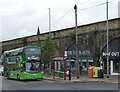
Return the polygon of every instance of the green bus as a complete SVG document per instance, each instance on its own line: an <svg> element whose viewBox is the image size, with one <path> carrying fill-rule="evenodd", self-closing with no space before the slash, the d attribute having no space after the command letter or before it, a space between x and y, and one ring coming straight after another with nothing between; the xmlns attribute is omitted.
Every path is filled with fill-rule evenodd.
<svg viewBox="0 0 120 92"><path fill-rule="evenodd" d="M42 62L41 50L40 47L36 46L27 46L25 47L24 47L12 50L6 51L3 53L3 68L4 72L3 76L8 77L6 78L11 78L20 80L31 79L43 79L43 75L42 64L43 60Z"/></svg>

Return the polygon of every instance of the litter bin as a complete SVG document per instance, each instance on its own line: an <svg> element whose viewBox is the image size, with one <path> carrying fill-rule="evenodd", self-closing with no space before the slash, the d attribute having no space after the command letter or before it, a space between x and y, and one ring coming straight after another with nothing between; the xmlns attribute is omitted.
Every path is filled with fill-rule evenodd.
<svg viewBox="0 0 120 92"><path fill-rule="evenodd" d="M60 72L59 74L59 78L63 78L64 76L64 72Z"/></svg>
<svg viewBox="0 0 120 92"><path fill-rule="evenodd" d="M98 70L98 78L104 78L104 73L103 69L99 69L101 70Z"/></svg>
<svg viewBox="0 0 120 92"><path fill-rule="evenodd" d="M95 68L95 66L91 66L93 67L88 68L88 78L93 78L93 68Z"/></svg>
<svg viewBox="0 0 120 92"><path fill-rule="evenodd" d="M55 71L55 76L58 77L59 77L59 71Z"/></svg>
<svg viewBox="0 0 120 92"><path fill-rule="evenodd" d="M100 68L102 67L97 67L93 68L93 78L98 78L98 70L102 69Z"/></svg>

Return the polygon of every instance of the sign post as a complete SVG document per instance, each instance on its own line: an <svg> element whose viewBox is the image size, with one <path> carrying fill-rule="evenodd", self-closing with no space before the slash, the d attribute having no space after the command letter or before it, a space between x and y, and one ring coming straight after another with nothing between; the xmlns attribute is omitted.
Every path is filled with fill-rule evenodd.
<svg viewBox="0 0 120 92"><path fill-rule="evenodd" d="M109 54L108 56L109 50L109 36L108 23L108 0L107 0L106 4L106 8L107 14L106 13L107 17L107 78L109 78Z"/></svg>
<svg viewBox="0 0 120 92"><path fill-rule="evenodd" d="M66 53L65 52L67 51L63 51L63 55L64 67L64 80L66 80L66 72L65 63L65 59Z"/></svg>

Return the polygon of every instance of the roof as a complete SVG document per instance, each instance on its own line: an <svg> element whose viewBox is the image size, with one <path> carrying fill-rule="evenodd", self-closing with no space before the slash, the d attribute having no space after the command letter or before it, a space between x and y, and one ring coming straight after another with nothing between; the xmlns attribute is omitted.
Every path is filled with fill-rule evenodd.
<svg viewBox="0 0 120 92"><path fill-rule="evenodd" d="M53 61L63 61L63 57L55 57L54 56Z"/></svg>
<svg viewBox="0 0 120 92"><path fill-rule="evenodd" d="M11 50L7 51L4 52L7 53L9 52L21 50L25 48L32 47L39 47L37 46L26 46L24 47L23 47Z"/></svg>
<svg viewBox="0 0 120 92"><path fill-rule="evenodd" d="M58 50L56 48L55 55L52 57L60 57L60 54Z"/></svg>
<svg viewBox="0 0 120 92"><path fill-rule="evenodd" d="M64 57L55 57L54 56L53 61L64 61L63 58ZM71 61L75 60L75 58L65 58L65 61Z"/></svg>

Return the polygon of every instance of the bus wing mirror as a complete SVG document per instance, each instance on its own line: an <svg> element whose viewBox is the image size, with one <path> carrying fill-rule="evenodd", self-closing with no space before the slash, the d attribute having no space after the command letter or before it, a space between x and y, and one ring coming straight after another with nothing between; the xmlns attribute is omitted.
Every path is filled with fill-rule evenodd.
<svg viewBox="0 0 120 92"><path fill-rule="evenodd" d="M23 67L23 64L21 64L21 67Z"/></svg>
<svg viewBox="0 0 120 92"><path fill-rule="evenodd" d="M23 72L23 69L20 69L21 72Z"/></svg>

